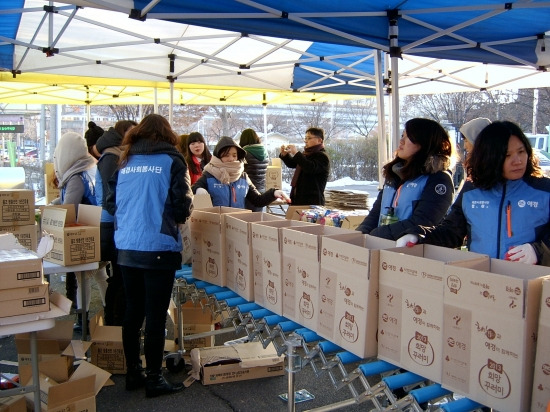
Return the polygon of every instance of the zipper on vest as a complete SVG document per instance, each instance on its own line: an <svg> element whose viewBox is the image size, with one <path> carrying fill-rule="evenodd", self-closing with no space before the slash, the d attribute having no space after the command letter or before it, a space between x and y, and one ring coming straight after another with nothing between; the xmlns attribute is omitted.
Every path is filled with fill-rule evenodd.
<svg viewBox="0 0 550 412"><path fill-rule="evenodd" d="M499 207L498 223L497 236L497 253L496 258L500 258L501 239L502 217L503 212L504 208L504 202L506 194L506 181L503 185L503 189Z"/></svg>

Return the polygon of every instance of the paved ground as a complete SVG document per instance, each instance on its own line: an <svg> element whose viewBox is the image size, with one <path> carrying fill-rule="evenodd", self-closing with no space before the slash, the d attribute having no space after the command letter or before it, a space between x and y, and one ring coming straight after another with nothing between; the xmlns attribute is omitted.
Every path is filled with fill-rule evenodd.
<svg viewBox="0 0 550 412"><path fill-rule="evenodd" d="M250 412L265 411L288 411L288 404L281 400L277 395L288 392L288 375L284 376L214 385L204 386L196 382L178 394L151 399L146 399L143 391L131 392L124 391L124 375L113 375L112 379L116 385L103 388L97 396L97 411L107 411L181 411L185 410L198 412L205 411L213 412L234 411ZM295 389L305 389L315 396L314 400L296 404L295 411L303 411L328 405L351 398L351 391L347 388L336 391L327 373L317 378L310 366L305 366L302 370L294 374ZM4 373L17 373L17 367L12 364L18 360L13 336L0 338L0 371ZM102 308L97 288L94 284L92 290L92 303L90 312L92 316ZM370 410L373 406L370 401L341 409L352 412ZM60 275L51 275L51 288L63 292L65 287ZM216 345L221 345L225 341L240 337L233 331L216 337ZM176 381L183 381L187 376L186 371L176 374L166 372L167 378ZM172 327L168 321L169 337L172 337ZM348 370L353 370L358 364L351 364ZM80 339L80 334L74 333L74 339ZM75 315L65 317L74 319Z"/></svg>

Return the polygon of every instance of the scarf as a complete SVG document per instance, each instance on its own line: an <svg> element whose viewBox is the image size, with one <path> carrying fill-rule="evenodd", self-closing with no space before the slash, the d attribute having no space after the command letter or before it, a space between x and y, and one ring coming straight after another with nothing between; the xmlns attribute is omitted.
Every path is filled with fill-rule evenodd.
<svg viewBox="0 0 550 412"><path fill-rule="evenodd" d="M212 156L210 162L205 166L204 171L209 173L212 175L223 184L228 184L237 181L241 176L244 171L244 164L240 161L224 162L216 156Z"/></svg>
<svg viewBox="0 0 550 412"><path fill-rule="evenodd" d="M324 145L322 142L321 144L305 148L303 152L304 156L308 156L314 153L320 152L320 151L324 150ZM296 169L292 179L291 182L292 191L295 192L295 190L298 180L298 178L301 172L301 166L298 164L296 167Z"/></svg>

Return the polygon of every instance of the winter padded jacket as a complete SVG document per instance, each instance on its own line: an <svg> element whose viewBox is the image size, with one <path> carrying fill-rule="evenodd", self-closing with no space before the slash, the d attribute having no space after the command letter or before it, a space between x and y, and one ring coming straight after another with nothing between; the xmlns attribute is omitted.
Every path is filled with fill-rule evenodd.
<svg viewBox="0 0 550 412"><path fill-rule="evenodd" d="M248 145L242 148L246 151L244 170L253 184L259 192L265 192L266 178L267 168L269 164L269 156L263 144L254 144L252 145ZM253 205L249 201L245 201L245 207L253 211L261 211L262 207L257 207Z"/></svg>
<svg viewBox="0 0 550 412"><path fill-rule="evenodd" d="M465 185L447 216L439 226L418 228L408 232L420 234L421 242L454 248L462 245L465 238L469 250L477 253L486 254L493 258L503 259L507 251L512 247L527 243L532 244L540 262L542 251L539 241L547 239L550 232L550 179L544 178L527 177L518 180L508 181L489 190L476 188L472 185Z"/></svg>
<svg viewBox="0 0 550 412"><path fill-rule="evenodd" d="M183 156L169 143L153 143L144 139L135 143L130 150L127 162L109 182L109 190L104 207L115 216L115 243L119 251L118 264L146 268L173 269L181 266L182 241L177 224L184 223L190 215L192 207L192 195L187 167Z"/></svg>
<svg viewBox="0 0 550 412"><path fill-rule="evenodd" d="M451 175L448 171L440 170L434 173L421 175L416 178L403 182L399 185L393 186L386 184L379 194L369 214L356 230L375 236L392 240L396 240L407 230L419 226L430 226L438 224L444 217L452 203L454 192L454 187ZM387 214L391 206L394 210L394 214L399 218L397 222L387 225L380 225L381 215Z"/></svg>

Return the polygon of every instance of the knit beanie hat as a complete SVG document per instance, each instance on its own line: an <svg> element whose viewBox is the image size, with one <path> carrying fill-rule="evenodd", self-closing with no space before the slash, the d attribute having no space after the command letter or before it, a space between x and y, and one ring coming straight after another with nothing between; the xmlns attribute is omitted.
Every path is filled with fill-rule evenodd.
<svg viewBox="0 0 550 412"><path fill-rule="evenodd" d="M476 118L469 121L462 126L459 130L462 135L473 145L480 132L487 126L492 123L488 118Z"/></svg>

